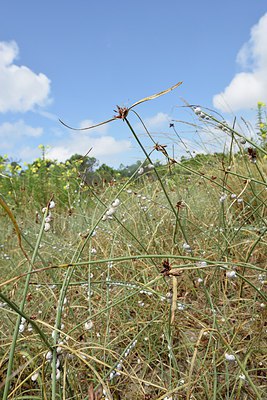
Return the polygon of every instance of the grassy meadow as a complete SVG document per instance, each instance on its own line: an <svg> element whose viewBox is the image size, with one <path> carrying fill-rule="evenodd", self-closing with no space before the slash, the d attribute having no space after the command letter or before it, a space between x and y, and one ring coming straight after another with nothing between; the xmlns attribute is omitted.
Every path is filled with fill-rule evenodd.
<svg viewBox="0 0 267 400"><path fill-rule="evenodd" d="M173 159L164 145L153 142L153 149L163 155L166 162L155 165L142 142L133 129L126 111L119 113L138 143L143 163L129 176L88 183L82 176L79 158L70 168L41 159L22 172L17 164L7 170L2 162L0 182L0 389L3 399L160 400L242 400L267 399L267 270L266 147L262 141L253 140L229 125L214 113L195 107L189 107L199 126L214 128L230 140L229 150L223 154L189 156L181 161Z"/></svg>

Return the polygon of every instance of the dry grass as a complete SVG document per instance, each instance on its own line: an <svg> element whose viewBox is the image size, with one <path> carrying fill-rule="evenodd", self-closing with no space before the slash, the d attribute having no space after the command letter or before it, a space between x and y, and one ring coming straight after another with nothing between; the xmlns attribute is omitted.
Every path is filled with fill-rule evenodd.
<svg viewBox="0 0 267 400"><path fill-rule="evenodd" d="M230 169L223 171L220 164L204 165L196 171L189 166L188 176L175 164L171 176L163 169L160 173L168 198L164 194L161 184L150 175L94 192L86 187L78 193L73 213L53 210L52 228L47 232L42 232L27 289L25 306L22 313L28 318L16 341L8 399L98 399L100 395L92 394L91 382L96 387L102 385L106 399L158 399L215 400L267 399L266 364L267 360L266 293L266 186L261 179L267 175L265 159L258 158L257 167L246 158L235 155ZM18 314L12 304L21 305L29 264L18 245L17 236L9 219L1 213L1 291L13 304L1 303L1 325L0 391L4 387L13 333ZM23 235L23 245L29 257L33 252L41 226L41 220L36 224L35 210L23 210L22 218L13 210ZM47 339L54 353L53 363L47 360L49 350L38 332L29 325L30 320L34 321ZM112 219L101 220L112 201L118 197L121 203L116 209ZM169 203L175 205L181 202L174 215ZM223 192L227 194L227 199L219 201ZM57 204L57 192L53 197Z"/></svg>

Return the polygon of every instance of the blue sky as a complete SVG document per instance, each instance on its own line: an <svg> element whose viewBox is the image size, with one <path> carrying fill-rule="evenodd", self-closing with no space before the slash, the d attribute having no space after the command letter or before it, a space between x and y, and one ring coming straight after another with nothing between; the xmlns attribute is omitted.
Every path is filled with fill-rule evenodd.
<svg viewBox="0 0 267 400"><path fill-rule="evenodd" d="M235 113L247 113L256 108L257 101L267 101L267 6L265 0L251 1L180 1L176 0L120 2L104 1L47 1L43 2L10 0L0 5L0 155L7 154L15 161L30 161L40 155L39 144L50 145L48 156L62 161L75 153L85 154L89 148L93 147L91 155L110 165L130 164L143 157L124 122L116 121L99 129L82 132L70 131L59 124L58 117L75 127L98 122L113 116L116 105L129 106L137 100L165 89L179 81L183 81L183 85L165 96L138 106L136 110L145 121L157 140L163 144L171 142L169 124L172 119L191 119L189 113L180 108L183 98L192 104L197 104L217 109L229 118ZM190 148L199 151L199 141L194 142L194 131L177 125L179 132ZM145 137L135 116L128 116L141 138L151 150L152 145ZM173 149L177 156L183 153L180 146ZM208 136L200 138L208 143L212 139Z"/></svg>

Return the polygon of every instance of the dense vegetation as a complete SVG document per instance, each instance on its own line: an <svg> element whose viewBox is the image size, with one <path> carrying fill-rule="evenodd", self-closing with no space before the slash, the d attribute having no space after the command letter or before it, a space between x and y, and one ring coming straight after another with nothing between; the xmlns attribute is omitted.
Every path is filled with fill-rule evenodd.
<svg viewBox="0 0 267 400"><path fill-rule="evenodd" d="M94 158L75 155L63 163L47 160L44 146L40 158L24 167L1 156L0 162L1 222L0 228L1 302L0 390L5 399L97 399L210 400L266 399L267 385L267 332L266 253L267 211L266 123L263 104L259 103L258 128L259 139L245 136L211 113L192 106L192 111L203 128L211 126L230 138L229 151L212 155L200 154L177 160L169 157L168 148L155 144L165 159L165 163L153 163L145 149L144 160L116 170L106 165L99 166Z"/></svg>

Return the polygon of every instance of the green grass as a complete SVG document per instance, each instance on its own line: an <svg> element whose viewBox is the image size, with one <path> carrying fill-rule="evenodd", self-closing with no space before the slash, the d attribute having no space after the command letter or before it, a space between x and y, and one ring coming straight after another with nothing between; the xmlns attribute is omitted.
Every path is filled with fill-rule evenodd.
<svg viewBox="0 0 267 400"><path fill-rule="evenodd" d="M267 170L264 150L258 145L257 163L252 163L244 149L237 153L225 154L222 161L220 157L200 158L172 164L171 173L167 165L141 176L136 170L131 178L118 180L111 186L89 188L73 172L63 179L42 175L44 202L33 185L20 191L23 177L7 178L14 187L2 186L2 202L0 236L1 296L0 391L5 399L99 399L98 395L93 396L91 384L101 392L102 385L105 399L158 399L215 400L267 399L266 363L267 359L266 226ZM56 207L51 209L52 219L48 232L43 229L52 192ZM112 218L102 219L117 197L121 203L114 208ZM228 128L232 139L241 135ZM214 117L207 124L217 124ZM143 147L147 162L150 157ZM22 249L18 241L21 234Z"/></svg>

